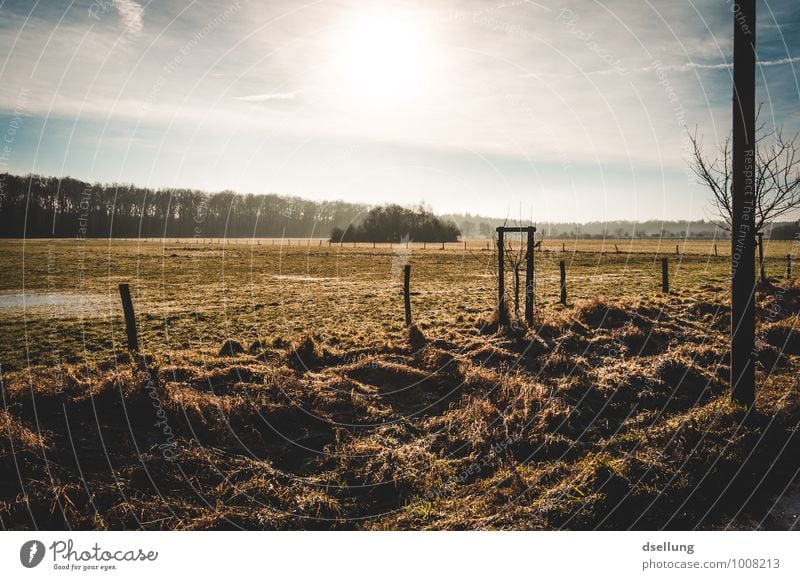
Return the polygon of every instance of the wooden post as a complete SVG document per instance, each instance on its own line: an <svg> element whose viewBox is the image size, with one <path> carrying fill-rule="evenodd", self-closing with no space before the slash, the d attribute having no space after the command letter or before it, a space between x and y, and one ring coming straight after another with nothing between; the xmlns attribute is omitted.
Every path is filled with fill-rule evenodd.
<svg viewBox="0 0 800 580"><path fill-rule="evenodd" d="M404 284L403 288L404 296L405 320L406 326L411 326L411 314L410 291L410 281L411 265L404 265Z"/></svg>
<svg viewBox="0 0 800 580"><path fill-rule="evenodd" d="M534 231L531 226L527 231L526 273L525 294L525 318L528 325L533 327L534 317Z"/></svg>
<svg viewBox="0 0 800 580"><path fill-rule="evenodd" d="M718 256L717 244L714 244L714 255L717 256Z"/></svg>
<svg viewBox="0 0 800 580"><path fill-rule="evenodd" d="M443 241L441 245L441 250L444 251L445 249L445 244Z"/></svg>
<svg viewBox="0 0 800 580"><path fill-rule="evenodd" d="M787 264L786 269L786 278L791 280L792 276L792 258L791 254L787 254L786 259Z"/></svg>
<svg viewBox="0 0 800 580"><path fill-rule="evenodd" d="M565 253L565 243L562 242L562 253Z"/></svg>
<svg viewBox="0 0 800 580"><path fill-rule="evenodd" d="M498 320L501 325L507 324L507 314L505 306L505 290L504 279L505 275L504 252L504 233L502 228L498 226L497 231L498 269Z"/></svg>
<svg viewBox="0 0 800 580"><path fill-rule="evenodd" d="M423 250L427 249L426 248L426 243L424 240L423 245Z"/></svg>
<svg viewBox="0 0 800 580"><path fill-rule="evenodd" d="M465 240L464 245L464 251L468 250L467 249L467 243Z"/></svg>
<svg viewBox="0 0 800 580"><path fill-rule="evenodd" d="M615 247L615 251L618 255L619 251L617 244L615 242L614 247Z"/></svg>
<svg viewBox="0 0 800 580"><path fill-rule="evenodd" d="M676 244L676 253L675 251L676 256L679 256L680 254L679 250L679 246L680 245Z"/></svg>
<svg viewBox="0 0 800 580"><path fill-rule="evenodd" d="M731 286L731 329L730 380L731 398L733 402L750 408L755 403L755 273L754 269L755 239L755 191L753 175L756 158L755 114L756 108L756 0L739 0L734 6L733 93L732 171Z"/></svg>
<svg viewBox="0 0 800 580"><path fill-rule="evenodd" d="M766 283L767 280L765 270L765 262L763 246L763 233L759 232L757 235L758 252L759 260L759 267L760 277L761 283Z"/></svg>
<svg viewBox="0 0 800 580"><path fill-rule="evenodd" d="M668 258L665 257L661 259L662 269L662 292L669 293L669 277L668 262Z"/></svg>
<svg viewBox="0 0 800 580"><path fill-rule="evenodd" d="M562 305L567 306L567 299L566 276L565 261L561 260L559 265L560 269L560 301Z"/></svg>
<svg viewBox="0 0 800 580"><path fill-rule="evenodd" d="M129 286L125 282L118 285L125 319L127 339L128 350L132 352L138 351L138 337L135 316Z"/></svg>

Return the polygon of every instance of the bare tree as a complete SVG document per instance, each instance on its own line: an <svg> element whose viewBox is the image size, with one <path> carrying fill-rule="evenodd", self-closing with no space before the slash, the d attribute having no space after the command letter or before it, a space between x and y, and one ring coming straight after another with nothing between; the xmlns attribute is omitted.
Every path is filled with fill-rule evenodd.
<svg viewBox="0 0 800 580"><path fill-rule="evenodd" d="M800 135L796 133L789 138L785 137L783 127L765 131L765 122L757 126L756 149L754 164L754 190L755 234L763 233L765 227L780 217L800 207ZM693 149L690 165L700 184L708 186L712 193L713 211L721 221L716 225L729 232L732 228L732 139L730 135L717 147L716 156L706 156L703 150L702 138L695 133L690 136Z"/></svg>
<svg viewBox="0 0 800 580"><path fill-rule="evenodd" d="M520 318L520 274L525 262L527 249L526 244L522 242L515 248L513 242L510 240L505 243L504 253L507 261L510 263L513 274L514 292L514 312L515 318Z"/></svg>

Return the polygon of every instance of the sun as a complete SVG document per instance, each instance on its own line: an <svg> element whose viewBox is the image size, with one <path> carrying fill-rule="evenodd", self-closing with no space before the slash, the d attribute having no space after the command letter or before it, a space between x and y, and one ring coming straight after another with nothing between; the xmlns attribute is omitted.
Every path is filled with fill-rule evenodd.
<svg viewBox="0 0 800 580"><path fill-rule="evenodd" d="M340 39L340 48L337 66L341 91L345 97L358 104L380 109L395 106L415 100L425 92L429 81L430 63L432 53L426 29L420 21L401 13L379 12L360 15L346 26Z"/></svg>

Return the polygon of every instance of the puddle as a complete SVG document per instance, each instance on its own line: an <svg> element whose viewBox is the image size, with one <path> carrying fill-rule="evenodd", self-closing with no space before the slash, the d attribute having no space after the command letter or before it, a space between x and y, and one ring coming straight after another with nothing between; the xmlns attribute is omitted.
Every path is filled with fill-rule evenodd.
<svg viewBox="0 0 800 580"><path fill-rule="evenodd" d="M109 297L98 294L83 294L64 292L57 293L20 293L0 294L0 311L13 312L27 310L44 310L51 311L57 316L71 316L80 315L90 317L97 317L104 316L108 313L109 303Z"/></svg>
<svg viewBox="0 0 800 580"><path fill-rule="evenodd" d="M276 275L272 277L277 280L296 281L302 281L306 282L311 281L329 281L334 280L337 278L327 277L318 277L295 275Z"/></svg>

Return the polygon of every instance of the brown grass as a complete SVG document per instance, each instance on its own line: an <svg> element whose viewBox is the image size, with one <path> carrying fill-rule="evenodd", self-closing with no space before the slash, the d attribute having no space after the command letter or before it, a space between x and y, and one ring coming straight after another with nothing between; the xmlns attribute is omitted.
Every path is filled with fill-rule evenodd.
<svg viewBox="0 0 800 580"><path fill-rule="evenodd" d="M406 339L385 344L383 349L339 350L308 334L293 342L276 341L230 355L226 349L198 364L138 357L84 368L66 366L60 375L47 370L5 377L0 466L6 474L0 496L0 520L8 528L283 529L347 528L392 529L714 528L759 523L770 528L770 500L799 469L796 314L784 310L758 329L768 369L761 365L758 410L748 414L726 402L725 335L707 324L708 308L698 308L696 301L607 300L597 296L540 321L536 331L481 333L471 325L458 326L437 337L412 326ZM769 307L773 295L760 295L760 308ZM795 300L795 286L781 300Z"/></svg>
<svg viewBox="0 0 800 580"><path fill-rule="evenodd" d="M18 291L24 273L26 289L72 291L80 278L80 294L99 301L111 291L112 307L98 306L84 315L37 308L2 312L0 440L0 526L16 529L559 529L781 527L771 509L774 498L797 473L800 449L795 435L800 417L798 330L800 286L782 281L784 246L772 254L767 268L775 283L758 290L758 408L749 415L727 403L729 310L727 294L728 259L708 256L709 244L692 246L680 259L670 256L672 294L662 296L655 241L616 255L587 243L559 253L560 245L537 254L536 321L532 329L515 319L505 328L496 324L491 254L478 245L444 251L415 249L411 258L413 327L404 325L400 280L392 275L397 254L392 248L324 248L107 242L28 241L23 265L20 243L3 242L1 291ZM113 291L119 281L132 281L143 355L124 352L124 329ZM558 260L568 259L569 306L558 304Z"/></svg>

